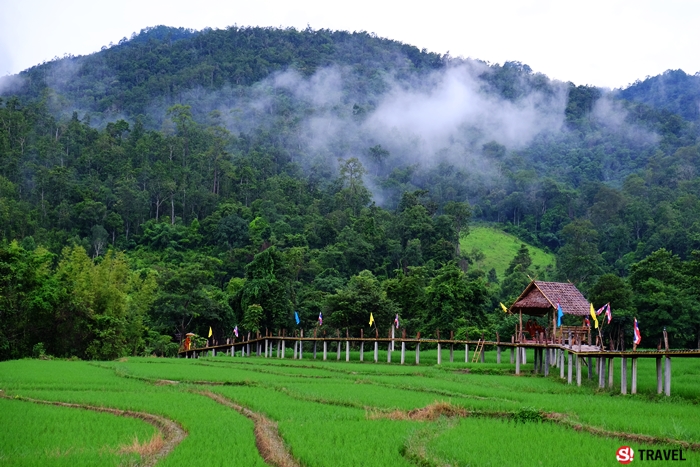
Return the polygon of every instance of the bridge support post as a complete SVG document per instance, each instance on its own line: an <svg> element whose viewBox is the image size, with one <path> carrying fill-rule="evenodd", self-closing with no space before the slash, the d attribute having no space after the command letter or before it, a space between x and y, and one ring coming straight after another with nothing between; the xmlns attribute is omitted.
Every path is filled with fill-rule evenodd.
<svg viewBox="0 0 700 467"><path fill-rule="evenodd" d="M346 362L349 362L350 360L350 341L346 341Z"/></svg>
<svg viewBox="0 0 700 467"><path fill-rule="evenodd" d="M631 394L636 394L637 392L637 358L632 358L632 371L631 390Z"/></svg>
<svg viewBox="0 0 700 467"><path fill-rule="evenodd" d="M360 344L360 361L363 362L364 360L364 342L363 340Z"/></svg>
<svg viewBox="0 0 700 467"><path fill-rule="evenodd" d="M282 341L281 354L281 358L284 359L285 357L285 345L286 343L284 339Z"/></svg>
<svg viewBox="0 0 700 467"><path fill-rule="evenodd" d="M465 363L468 363L469 359L469 345L467 344L465 344Z"/></svg>
<svg viewBox="0 0 700 467"><path fill-rule="evenodd" d="M626 395L627 393L627 357L622 356L621 361L621 394Z"/></svg>
<svg viewBox="0 0 700 467"><path fill-rule="evenodd" d="M518 346L515 353L516 354L515 363L515 374L518 375L520 374L521 354L520 348Z"/></svg>
<svg viewBox="0 0 700 467"><path fill-rule="evenodd" d="M293 359L297 359L297 345L298 341L292 341L294 342L293 353Z"/></svg>
<svg viewBox="0 0 700 467"><path fill-rule="evenodd" d="M657 393L660 394L662 393L662 364L661 357L657 358L656 357L656 361L657 383Z"/></svg>
<svg viewBox="0 0 700 467"><path fill-rule="evenodd" d="M415 361L417 365L420 363L420 343L419 341L416 345L416 356Z"/></svg>
<svg viewBox="0 0 700 467"><path fill-rule="evenodd" d="M403 365L405 362L405 357L406 343L402 341L401 346L401 364Z"/></svg>
<svg viewBox="0 0 700 467"><path fill-rule="evenodd" d="M441 345L438 341L437 346L437 363L438 365L441 364Z"/></svg>
<svg viewBox="0 0 700 467"><path fill-rule="evenodd" d="M544 375L547 376L549 375L550 365L550 355L551 353L549 348L545 348L544 353Z"/></svg>
<svg viewBox="0 0 700 467"><path fill-rule="evenodd" d="M313 344L313 359L315 360L317 356L317 341L314 341Z"/></svg>
<svg viewBox="0 0 700 467"><path fill-rule="evenodd" d="M374 345L374 362L377 363L378 361L378 341L375 340Z"/></svg>
<svg viewBox="0 0 700 467"><path fill-rule="evenodd" d="M573 374L573 356L571 352L568 352L568 375L567 382L569 385L572 384Z"/></svg>
<svg viewBox="0 0 700 467"><path fill-rule="evenodd" d="M608 388L612 388L614 384L614 359L610 356L608 363Z"/></svg>
<svg viewBox="0 0 700 467"><path fill-rule="evenodd" d="M576 356L576 374L577 386L581 387L581 383L582 377L581 379L582 367L582 357Z"/></svg>
<svg viewBox="0 0 700 467"><path fill-rule="evenodd" d="M337 341L337 352L336 350L337 356L337 361L340 361L341 357L341 345L342 345L341 341Z"/></svg>
<svg viewBox="0 0 700 467"><path fill-rule="evenodd" d="M593 371L594 371L592 367L592 357L588 356L590 357L587 357L587 361L588 377L589 380L592 380Z"/></svg>
<svg viewBox="0 0 700 467"><path fill-rule="evenodd" d="M515 350L512 346L510 349L510 364L514 364L514 359Z"/></svg>
<svg viewBox="0 0 700 467"><path fill-rule="evenodd" d="M565 379L565 368L564 353L562 349L559 349L558 353L559 357L558 359L560 371L560 377L561 379Z"/></svg>
<svg viewBox="0 0 700 467"><path fill-rule="evenodd" d="M671 393L671 359L668 355L665 358L665 395L670 397Z"/></svg>
<svg viewBox="0 0 700 467"><path fill-rule="evenodd" d="M323 343L323 360L326 361L327 359L327 341L324 340Z"/></svg>
<svg viewBox="0 0 700 467"><path fill-rule="evenodd" d="M269 345L268 339L265 339L264 344L264 348L265 352L264 357L268 359Z"/></svg>

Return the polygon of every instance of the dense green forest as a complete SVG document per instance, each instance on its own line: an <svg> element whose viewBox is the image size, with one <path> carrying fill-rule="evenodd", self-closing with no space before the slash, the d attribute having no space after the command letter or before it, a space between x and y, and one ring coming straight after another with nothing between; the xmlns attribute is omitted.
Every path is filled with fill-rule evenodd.
<svg viewBox="0 0 700 467"><path fill-rule="evenodd" d="M614 319L606 332L631 334L631 319L638 317L645 345L655 347L664 326L674 347L698 346L700 329L700 166L698 77L674 70L615 91L554 81L520 63L493 64L438 55L366 33L260 28L195 31L153 27L89 56L56 58L0 82L0 360L36 354L101 359L143 354L172 354L185 332L228 338L236 325L245 332L295 328L294 311L306 330L316 325L322 312L324 328L368 329L369 312L387 329L397 313L409 333L454 330L457 335L511 335L515 319L501 313L497 302L512 303L530 279L573 281L596 306L611 302ZM480 251L460 251L459 242L474 221L490 223L556 255L556 269L535 270L524 244L503 277L478 268Z"/></svg>

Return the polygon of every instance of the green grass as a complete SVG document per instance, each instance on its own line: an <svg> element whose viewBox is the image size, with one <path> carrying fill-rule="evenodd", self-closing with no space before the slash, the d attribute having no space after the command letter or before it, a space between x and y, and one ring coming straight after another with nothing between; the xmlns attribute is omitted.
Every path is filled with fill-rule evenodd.
<svg viewBox="0 0 700 467"><path fill-rule="evenodd" d="M537 273L539 278L543 279L543 272L550 266L554 266L555 262L554 255L536 247L530 245L514 236L496 228L487 226L471 226L469 235L460 241L461 250L465 253L470 253L475 248L482 251L485 256L484 260L476 264L479 268L487 272L493 267L499 278L503 278L505 271L522 244L527 244L532 262L531 269Z"/></svg>
<svg viewBox="0 0 700 467"><path fill-rule="evenodd" d="M0 412L2 416L2 436L0 436L0 466L40 465L65 466L121 465L138 462L139 458L137 454L120 454L120 448L130 444L136 439L142 443L151 439L155 432L155 428L140 420L103 413L64 407L29 403L18 400L0 399Z"/></svg>
<svg viewBox="0 0 700 467"><path fill-rule="evenodd" d="M639 396L619 395L619 360L616 365L614 390L601 390L583 373L583 386L566 385L554 367L550 376L532 375L532 352L521 376L515 377L507 350L502 356L503 365L495 364L495 352L487 352L485 364L464 364L463 348L455 353L455 363L449 363L449 350L443 349L443 365L436 366L436 349L421 351L421 365L386 364L386 350L380 352L380 363L359 362L359 352L351 351L351 362L342 361L313 359L308 351L304 360L227 357L192 359L135 358L122 361L96 363L28 360L0 363L0 387L5 393L41 399L84 403L154 413L178 421L189 435L160 465L192 465L206 460L206 465L264 465L256 450L251 420L195 392L205 390L216 392L275 421L288 449L304 466L409 465L417 463L467 465L612 465L616 448L626 443L637 449L647 446L614 437L597 436L550 422L518 424L511 421L479 417L433 421L398 420L372 416L397 410L407 412L439 401L473 411L515 413L526 409L563 414L569 421L599 429L700 443L700 388L700 361L678 358L673 361L673 398L656 396L654 359L639 359ZM104 440L95 432L95 441L50 440L39 437L24 447L21 437L0 433L0 446L10 445L36 453L38 464L50 462L52 450L80 452L88 444L105 456L98 446L112 446L134 438L139 429L126 426L113 432L113 440ZM54 432L69 430L73 419L85 411L77 411L51 420ZM89 422L104 432L117 417L95 414L108 418ZM47 408L26 402L7 401L32 410ZM688 452L689 465L699 464L699 452ZM175 385L155 385L158 380L180 381ZM415 354L409 351L407 361L412 362ZM411 456L416 452L422 453L422 460Z"/></svg>

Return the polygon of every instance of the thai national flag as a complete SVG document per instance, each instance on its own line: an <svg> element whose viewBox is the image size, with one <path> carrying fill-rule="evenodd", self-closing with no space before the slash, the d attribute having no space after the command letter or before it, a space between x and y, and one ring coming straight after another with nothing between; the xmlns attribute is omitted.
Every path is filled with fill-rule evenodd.
<svg viewBox="0 0 700 467"><path fill-rule="evenodd" d="M606 316L608 324L610 324L612 318L611 317L611 310L609 302L606 306Z"/></svg>
<svg viewBox="0 0 700 467"><path fill-rule="evenodd" d="M238 337L239 336L238 331L237 324L234 328L233 332L234 332L235 337Z"/></svg>
<svg viewBox="0 0 700 467"><path fill-rule="evenodd" d="M396 314L394 322L396 330L397 329L399 328L399 318L398 314Z"/></svg>
<svg viewBox="0 0 700 467"><path fill-rule="evenodd" d="M641 341L641 334L638 327L638 323L636 317L634 320L634 344L638 346Z"/></svg>
<svg viewBox="0 0 700 467"><path fill-rule="evenodd" d="M590 327L590 321L588 317L587 316L584 320L585 325L586 327Z"/></svg>
<svg viewBox="0 0 700 467"><path fill-rule="evenodd" d="M319 326L322 326L323 322L322 312L319 312L318 320Z"/></svg>
<svg viewBox="0 0 700 467"><path fill-rule="evenodd" d="M606 305L604 305L594 313L596 313L596 316L600 316L606 308Z"/></svg>

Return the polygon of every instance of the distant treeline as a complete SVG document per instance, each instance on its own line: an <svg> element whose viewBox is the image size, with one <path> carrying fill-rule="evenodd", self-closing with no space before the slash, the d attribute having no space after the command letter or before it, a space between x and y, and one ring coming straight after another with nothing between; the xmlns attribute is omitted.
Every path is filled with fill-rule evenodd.
<svg viewBox="0 0 700 467"><path fill-rule="evenodd" d="M108 62L104 78L118 70L118 83L105 86L96 67L57 95L38 74L48 75L61 61L29 69L32 86L0 101L0 359L16 358L42 352L61 357L113 358L129 354L172 353L180 336L191 331L204 335L211 325L217 339L229 336L235 324L245 331L294 328L294 310L308 329L323 312L324 326L359 331L372 312L378 323L390 324L397 312L410 331L431 335L438 329L464 334L511 335L515 320L499 311L498 302L511 303L533 276L541 280L572 280L596 306L611 302L614 334L623 330L629 342L633 316L638 317L645 345L655 346L665 326L675 347L697 346L699 331L700 172L697 121L650 102L612 101L625 109L629 124L655 136L642 143L590 117L602 93L594 88L568 85L565 126L559 135L538 137L525 147L511 150L493 141L475 149L500 170L497 180L488 180L456 162L408 166L379 144L368 145L359 156L310 160L288 143L306 109L293 101L271 107L278 117L266 128L231 134L217 112L200 119L193 107L177 104L162 109L164 128L156 129L137 113L178 86L189 86L185 74L220 53L244 57L240 83L233 79L238 71L214 70L208 86L248 86L275 70L291 66L310 74L320 66L337 63L358 67L352 86L377 85L368 95L381 94L381 82L370 80L377 62L404 78L445 66L449 59L365 34L245 28L197 33L156 28L95 55L67 60ZM477 268L478 251L460 251L459 242L473 220L492 222L529 243L555 252L556 270L533 270L526 247L515 256L504 278ZM492 67L484 78L503 99L518 101L522 86L547 88L554 85L525 65L513 63ZM93 87L105 90L89 104L94 111L115 105L131 117L96 128L76 112L66 118L56 111L57 99L84 99ZM357 105L356 119L371 111L371 99Z"/></svg>

